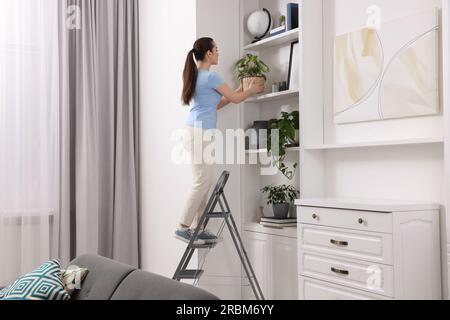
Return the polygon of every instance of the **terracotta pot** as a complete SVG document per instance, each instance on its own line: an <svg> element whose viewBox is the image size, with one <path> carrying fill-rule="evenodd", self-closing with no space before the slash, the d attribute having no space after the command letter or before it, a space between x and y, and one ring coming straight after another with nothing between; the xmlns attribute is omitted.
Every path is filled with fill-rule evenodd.
<svg viewBox="0 0 450 320"><path fill-rule="evenodd" d="M258 82L258 81L262 81L264 84L266 81L264 77L246 77L244 78L243 79L243 90L245 91L249 89L250 88L253 81Z"/></svg>

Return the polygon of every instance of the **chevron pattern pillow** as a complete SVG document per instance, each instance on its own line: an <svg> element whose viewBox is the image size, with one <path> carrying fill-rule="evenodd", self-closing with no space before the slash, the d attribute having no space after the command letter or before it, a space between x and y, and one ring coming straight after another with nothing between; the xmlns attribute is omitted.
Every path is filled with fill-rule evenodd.
<svg viewBox="0 0 450 320"><path fill-rule="evenodd" d="M44 264L32 272L19 278L12 284L0 292L0 296L0 300L70 300L70 295L65 291L61 276L61 268L59 260L55 259Z"/></svg>
<svg viewBox="0 0 450 320"><path fill-rule="evenodd" d="M5 296L6 292L9 287L7 287L0 290L0 300Z"/></svg>

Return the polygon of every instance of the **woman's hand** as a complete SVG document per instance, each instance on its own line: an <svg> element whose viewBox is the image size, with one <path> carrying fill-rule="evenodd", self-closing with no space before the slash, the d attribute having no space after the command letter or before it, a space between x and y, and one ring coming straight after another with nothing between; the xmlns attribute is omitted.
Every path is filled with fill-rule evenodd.
<svg viewBox="0 0 450 320"><path fill-rule="evenodd" d="M239 93L240 93L244 91L243 88L243 80L240 81L240 85L239 88L235 91Z"/></svg>
<svg viewBox="0 0 450 320"><path fill-rule="evenodd" d="M260 79L255 79L251 82L250 89L251 93L255 95L256 94L260 94L264 92L265 88L265 82Z"/></svg>
<svg viewBox="0 0 450 320"><path fill-rule="evenodd" d="M253 95L265 92L264 91L265 87L264 81L261 79L258 80L256 79L252 81L249 90L242 90L237 92L233 90L226 84L221 85L216 89L223 97L221 101L218 106L218 109L221 109L229 103L239 104L249 98Z"/></svg>

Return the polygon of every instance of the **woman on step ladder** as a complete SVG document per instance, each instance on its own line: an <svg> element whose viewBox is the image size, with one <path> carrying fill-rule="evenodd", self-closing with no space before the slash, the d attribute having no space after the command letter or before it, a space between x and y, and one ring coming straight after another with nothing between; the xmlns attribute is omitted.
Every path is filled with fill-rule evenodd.
<svg viewBox="0 0 450 320"><path fill-rule="evenodd" d="M175 235L178 239L189 242L206 207L208 194L213 183L214 164L203 158L205 147L214 140L214 132L217 127L217 111L231 103L239 104L254 95L264 92L264 82L254 82L248 90L243 91L242 82L238 90L233 90L227 85L219 74L210 71L211 67L219 64L219 53L218 48L214 40L210 38L201 38L196 41L193 47L188 53L183 74L184 85L182 96L183 103L189 106L190 110L186 125L186 134L183 139L183 146L190 155L193 181L192 189L183 210ZM202 230L195 241L196 244L203 244L217 241L217 236L206 230Z"/></svg>

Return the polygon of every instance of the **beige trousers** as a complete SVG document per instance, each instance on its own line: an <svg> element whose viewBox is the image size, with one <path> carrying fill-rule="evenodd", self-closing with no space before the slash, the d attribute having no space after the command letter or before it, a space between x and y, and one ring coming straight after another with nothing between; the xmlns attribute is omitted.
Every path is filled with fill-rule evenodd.
<svg viewBox="0 0 450 320"><path fill-rule="evenodd" d="M192 173L193 183L189 196L183 210L180 223L193 229L197 227L199 221L205 210L209 196L209 192L213 183L214 165L204 157L205 148L213 142L214 137L212 131L199 128L186 127L186 133L183 137L183 147L189 154Z"/></svg>

